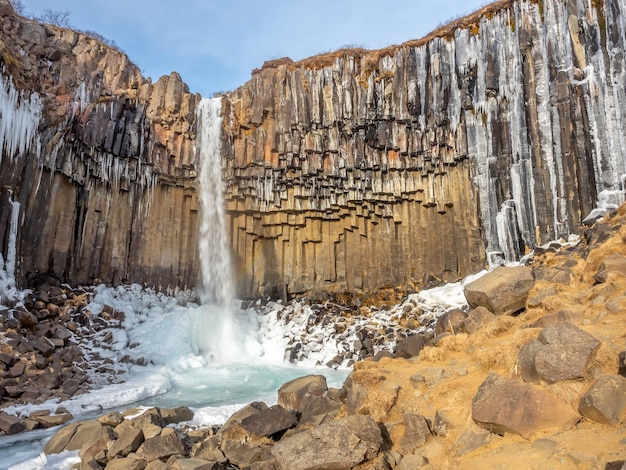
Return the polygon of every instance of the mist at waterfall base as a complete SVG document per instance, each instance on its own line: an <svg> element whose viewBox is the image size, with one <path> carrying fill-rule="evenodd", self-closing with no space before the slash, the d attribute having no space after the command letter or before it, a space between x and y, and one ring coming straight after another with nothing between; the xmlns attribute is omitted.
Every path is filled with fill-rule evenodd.
<svg viewBox="0 0 626 470"><path fill-rule="evenodd" d="M197 293L201 302L195 300L195 293L183 292L170 296L136 285L108 288L103 285L95 287L92 301L86 309L95 318L108 306L123 315L122 328L106 328L81 344L87 361L104 359L117 374L92 375L93 390L61 403L53 399L41 405L17 405L4 409L9 413L27 416L32 410L46 408L53 411L61 405L78 420L98 416L110 409L122 410L132 405L168 407L189 406L196 412L191 425L210 425L223 423L233 412L253 401L277 403L277 391L280 385L294 378L312 373L325 374L329 386L340 387L348 371L318 367L326 355L323 351L296 366L284 361L285 351L294 335L286 330L287 325L278 322L279 303L275 314L261 316L255 309L241 310L234 301L224 223L224 210L221 204L221 171L219 158L220 104L218 100L203 100L199 106L200 197L203 216L200 229L201 284ZM66 468L78 461L77 452L46 456L42 452L44 441L57 430L51 429L0 437L0 469ZM13 270L2 269L6 278L13 278ZM130 358L127 362L119 362L123 356Z"/></svg>

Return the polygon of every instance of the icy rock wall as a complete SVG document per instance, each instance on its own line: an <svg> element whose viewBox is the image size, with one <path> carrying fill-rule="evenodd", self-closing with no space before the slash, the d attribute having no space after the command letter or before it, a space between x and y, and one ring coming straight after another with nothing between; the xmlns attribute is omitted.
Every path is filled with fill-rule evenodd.
<svg viewBox="0 0 626 470"><path fill-rule="evenodd" d="M196 104L200 97L191 93L175 72L153 84L121 53L84 34L39 23L16 15L6 0L0 0L0 145L2 152L0 171L0 251L6 259L11 246L10 219L13 199L21 208L16 237L17 249L16 281L20 286L35 285L50 276L70 283L119 282L138 282L164 289L171 287L194 287L197 275L197 211L194 126Z"/></svg>
<svg viewBox="0 0 626 470"><path fill-rule="evenodd" d="M482 268L487 258L512 260L538 244L576 232L583 218L592 210L602 190L620 190L626 147L625 0L529 0L497 2L451 26L441 28L425 39L378 51L347 50L294 63L288 59L266 63L245 85L228 96L224 119L227 142L224 146L227 207L233 248L237 255L241 292L245 295L280 294L311 291L368 290L424 280L428 274L448 281Z"/></svg>

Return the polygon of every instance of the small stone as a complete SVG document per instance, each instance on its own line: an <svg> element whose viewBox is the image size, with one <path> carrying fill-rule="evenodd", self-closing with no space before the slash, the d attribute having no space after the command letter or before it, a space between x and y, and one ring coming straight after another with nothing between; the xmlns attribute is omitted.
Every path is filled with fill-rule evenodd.
<svg viewBox="0 0 626 470"><path fill-rule="evenodd" d="M456 450L455 455L459 457L467 454L490 443L491 434L488 430L468 430L463 433L456 442Z"/></svg>

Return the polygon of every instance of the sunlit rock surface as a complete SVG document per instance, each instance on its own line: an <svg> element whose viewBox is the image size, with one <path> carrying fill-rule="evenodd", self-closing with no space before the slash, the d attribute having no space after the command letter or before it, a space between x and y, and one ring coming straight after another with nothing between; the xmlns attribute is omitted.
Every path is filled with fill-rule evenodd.
<svg viewBox="0 0 626 470"><path fill-rule="evenodd" d="M527 249L575 231L602 191L621 189L625 150L624 29L625 2L549 1L499 2L460 22L459 27L441 28L426 39L374 52L348 50L293 63L285 59L266 64L248 83L228 96L233 110L225 117L228 209L231 216L233 242L242 273L241 290L250 296L265 292L324 290L363 290L421 280L425 273L447 280L479 269L487 257L514 260Z"/></svg>
<svg viewBox="0 0 626 470"><path fill-rule="evenodd" d="M481 269L487 262L518 259L529 248L574 232L600 199L609 205L620 199L626 151L625 30L625 0L501 1L419 40L379 51L345 50L297 62L284 59L265 64L246 84L224 97L222 156L228 227L236 266L240 297L336 291L369 292L387 286L422 284L432 279L450 281ZM0 0L4 13L1 24L0 143L3 152L0 173L0 240L7 259L12 200L20 203L20 225L17 232L18 284L30 283L40 274L51 274L68 282L140 282L160 288L195 286L197 277L198 200L197 195L196 107L200 97L189 92L177 73L150 84L123 54L79 33L39 24L13 15Z"/></svg>

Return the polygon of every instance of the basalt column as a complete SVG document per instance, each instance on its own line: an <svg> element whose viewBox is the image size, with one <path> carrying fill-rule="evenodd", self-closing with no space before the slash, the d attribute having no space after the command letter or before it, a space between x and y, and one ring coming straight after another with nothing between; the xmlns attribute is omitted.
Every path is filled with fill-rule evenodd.
<svg viewBox="0 0 626 470"><path fill-rule="evenodd" d="M378 51L342 50L294 63L288 59L273 60L254 72L250 81L227 97L224 119L224 158L229 225L240 276L240 293L246 296L281 295L310 291L364 291L411 282L420 283L432 276L449 281L481 269L488 262L513 261L537 245L577 232L582 220L600 200L623 200L621 177L625 172L626 141L625 0L498 1L419 40Z"/></svg>

